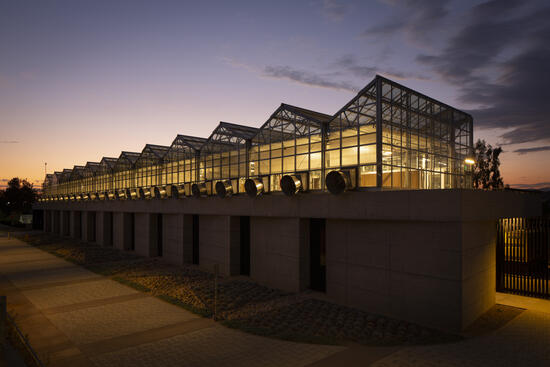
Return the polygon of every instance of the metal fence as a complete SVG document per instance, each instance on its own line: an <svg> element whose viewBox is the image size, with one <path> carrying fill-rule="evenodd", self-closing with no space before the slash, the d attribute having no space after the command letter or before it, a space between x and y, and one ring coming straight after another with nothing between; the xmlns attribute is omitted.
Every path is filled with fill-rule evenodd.
<svg viewBox="0 0 550 367"><path fill-rule="evenodd" d="M497 277L496 281L497 291L541 298L550 298L550 218L542 218L507 218L499 220L497 226L497 245L496 268Z"/></svg>

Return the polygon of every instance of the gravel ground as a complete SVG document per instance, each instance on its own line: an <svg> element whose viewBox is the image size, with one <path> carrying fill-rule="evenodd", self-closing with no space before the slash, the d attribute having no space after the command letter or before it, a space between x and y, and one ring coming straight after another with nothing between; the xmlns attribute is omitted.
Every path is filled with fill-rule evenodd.
<svg viewBox="0 0 550 367"><path fill-rule="evenodd" d="M437 343L459 340L459 336L444 334L438 331L320 300L311 292L292 294L262 286L241 277L220 278L218 282L217 319L229 327L236 328L255 334L290 340L315 343L338 344L353 342L371 345L392 345ZM141 290L152 294L204 316L212 316L214 305L214 276L193 265L176 266L170 265L157 258L145 258L109 247L102 247L40 233L16 235L17 237L36 247Z"/></svg>

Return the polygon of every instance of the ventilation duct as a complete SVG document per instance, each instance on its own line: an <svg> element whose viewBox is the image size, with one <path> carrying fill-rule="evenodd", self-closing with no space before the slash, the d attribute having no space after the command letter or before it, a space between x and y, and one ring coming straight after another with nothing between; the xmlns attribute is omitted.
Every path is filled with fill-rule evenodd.
<svg viewBox="0 0 550 367"><path fill-rule="evenodd" d="M180 198L185 198L186 194L185 186L183 185L176 185L178 186L173 186L172 193L173 197Z"/></svg>
<svg viewBox="0 0 550 367"><path fill-rule="evenodd" d="M82 200L85 201L89 200L89 197L87 193L82 193L81 196Z"/></svg>
<svg viewBox="0 0 550 367"><path fill-rule="evenodd" d="M127 193L125 189L121 189L116 191L116 198L120 200L126 200L128 197Z"/></svg>
<svg viewBox="0 0 550 367"><path fill-rule="evenodd" d="M152 195L151 190L150 188L140 188L139 191L139 197L147 200L151 199Z"/></svg>
<svg viewBox="0 0 550 367"><path fill-rule="evenodd" d="M253 198L258 196L262 194L264 191L264 185L262 181L260 179L256 178L250 178L245 181L245 190L248 195Z"/></svg>
<svg viewBox="0 0 550 367"><path fill-rule="evenodd" d="M215 186L216 192L218 197L223 198L230 197L233 193L233 188L230 180L226 180L222 181L218 181Z"/></svg>
<svg viewBox="0 0 550 367"><path fill-rule="evenodd" d="M139 194L137 189L131 189L130 192L130 199L133 200L137 200L139 198Z"/></svg>
<svg viewBox="0 0 550 367"><path fill-rule="evenodd" d="M99 200L105 200L107 197L107 195L105 191L102 191L98 193L98 196Z"/></svg>
<svg viewBox="0 0 550 367"><path fill-rule="evenodd" d="M115 192L113 191L108 191L107 196L109 200L115 200Z"/></svg>
<svg viewBox="0 0 550 367"><path fill-rule="evenodd" d="M199 198L199 197L207 195L207 189L205 183L194 183L191 188L192 194L195 198Z"/></svg>
<svg viewBox="0 0 550 367"><path fill-rule="evenodd" d="M167 197L167 193L166 188L165 186L156 186L153 188L154 198L160 199L164 199Z"/></svg>
<svg viewBox="0 0 550 367"><path fill-rule="evenodd" d="M284 175L280 181L280 185L281 189L285 195L290 196L295 196L298 192L303 191L303 186L302 180L300 175Z"/></svg>
<svg viewBox="0 0 550 367"><path fill-rule="evenodd" d="M90 200L93 201L97 200L98 198L98 194L96 193L90 193Z"/></svg>
<svg viewBox="0 0 550 367"><path fill-rule="evenodd" d="M328 173L325 178L326 186L330 193L337 195L342 193L355 187L354 182L355 173L355 169L350 169L346 170L335 170Z"/></svg>

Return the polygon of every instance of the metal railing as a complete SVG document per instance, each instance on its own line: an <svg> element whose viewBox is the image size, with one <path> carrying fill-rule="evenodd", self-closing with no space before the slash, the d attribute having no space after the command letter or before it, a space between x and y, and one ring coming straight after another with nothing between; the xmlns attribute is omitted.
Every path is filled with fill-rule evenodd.
<svg viewBox="0 0 550 367"><path fill-rule="evenodd" d="M513 293L528 296L542 298L550 298L550 218L507 218L499 220L497 226L496 283L497 291Z"/></svg>

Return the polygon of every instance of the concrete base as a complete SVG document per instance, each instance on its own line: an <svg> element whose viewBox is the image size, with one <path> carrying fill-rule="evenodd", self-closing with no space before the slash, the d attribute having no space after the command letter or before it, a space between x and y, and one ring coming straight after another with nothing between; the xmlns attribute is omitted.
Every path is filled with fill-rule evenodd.
<svg viewBox="0 0 550 367"><path fill-rule="evenodd" d="M53 211L51 210L44 210L44 232L51 233L53 230L52 219L52 215Z"/></svg>
<svg viewBox="0 0 550 367"><path fill-rule="evenodd" d="M308 287L309 283L309 267L308 220L297 218L283 218L251 217L250 229L251 263L251 278L267 286L293 292L298 292Z"/></svg>
<svg viewBox="0 0 550 367"><path fill-rule="evenodd" d="M70 221L70 237L76 239L82 239L82 222L81 211L71 211L69 212L70 218L69 223Z"/></svg>
<svg viewBox="0 0 550 367"><path fill-rule="evenodd" d="M231 275L238 275L240 272L240 250L239 217L223 216L200 216L200 226L199 243L200 249L199 254L200 258L199 262L201 267L212 270L215 264L219 265L220 274L228 276Z"/></svg>
<svg viewBox="0 0 550 367"><path fill-rule="evenodd" d="M96 211L83 211L81 215L82 219L82 240L86 242L95 243L96 241Z"/></svg>
<svg viewBox="0 0 550 367"><path fill-rule="evenodd" d="M113 212L106 212L100 211L96 213L96 243L101 246L113 246Z"/></svg>
<svg viewBox="0 0 550 367"><path fill-rule="evenodd" d="M411 321L441 329L459 331L466 327L495 303L495 250L496 228L494 222L461 223L453 222L407 222L328 220L326 229L327 243L327 294L334 301L373 312Z"/></svg>
<svg viewBox="0 0 550 367"><path fill-rule="evenodd" d="M135 241L134 234L134 215L130 213L122 212L114 212L113 215L113 246L121 250L134 250Z"/></svg>
<svg viewBox="0 0 550 367"><path fill-rule="evenodd" d="M154 257L159 256L158 243L158 236L157 231L159 230L158 225L158 215L155 213L135 213L135 251L140 255L148 257Z"/></svg>
<svg viewBox="0 0 550 367"><path fill-rule="evenodd" d="M185 263L192 263L192 243L193 239L192 216L190 215L178 214L163 214L163 259L175 265L182 265Z"/></svg>

